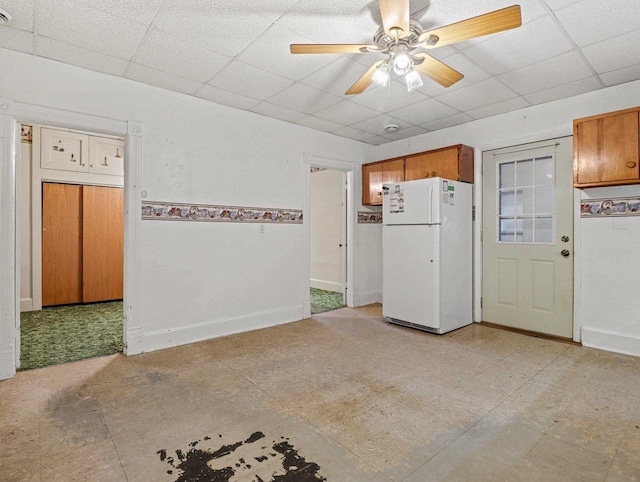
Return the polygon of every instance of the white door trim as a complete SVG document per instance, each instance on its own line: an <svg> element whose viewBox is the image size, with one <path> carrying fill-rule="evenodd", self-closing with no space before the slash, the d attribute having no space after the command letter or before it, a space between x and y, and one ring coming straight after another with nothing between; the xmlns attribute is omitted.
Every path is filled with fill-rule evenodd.
<svg viewBox="0 0 640 482"><path fill-rule="evenodd" d="M137 122L100 117L42 106L27 104L7 99L0 98L0 193L3 208L0 211L0 283L3 288L0 293L0 379L13 377L17 366L16 325L20 315L19 303L20 271L17 267L19 252L17 214L19 179L17 175L20 140L18 134L14 133L12 142L6 142L11 130L17 131L17 124L28 123L45 124L124 137L126 157L124 183L125 187L124 240L124 351L127 355L141 353L140 298L140 239L141 223L140 208L141 204L142 126Z"/></svg>
<svg viewBox="0 0 640 482"><path fill-rule="evenodd" d="M302 285L303 319L311 316L310 291L310 259L311 229L309 219L311 204L311 176L310 167L313 166L347 172L347 204L346 208L347 246L347 257L346 278L343 282L347 290L345 302L347 306L353 307L353 294L356 283L354 279L355 269L355 228L357 216L355 199L354 178L356 165L352 162L323 157L304 152L303 157L304 181L304 202L303 215L304 223L303 236Z"/></svg>

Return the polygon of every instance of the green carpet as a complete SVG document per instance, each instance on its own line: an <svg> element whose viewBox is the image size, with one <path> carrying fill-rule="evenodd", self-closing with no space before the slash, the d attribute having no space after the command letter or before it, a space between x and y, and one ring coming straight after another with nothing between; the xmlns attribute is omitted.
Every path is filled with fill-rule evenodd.
<svg viewBox="0 0 640 482"><path fill-rule="evenodd" d="M121 301L52 307L47 307L39 311L25 312L21 314L21 370L36 368L122 352L123 346L123 310Z"/></svg>
<svg viewBox="0 0 640 482"><path fill-rule="evenodd" d="M311 288L311 314L315 314L333 310L340 308L344 306L343 297L342 293L338 293L334 292Z"/></svg>

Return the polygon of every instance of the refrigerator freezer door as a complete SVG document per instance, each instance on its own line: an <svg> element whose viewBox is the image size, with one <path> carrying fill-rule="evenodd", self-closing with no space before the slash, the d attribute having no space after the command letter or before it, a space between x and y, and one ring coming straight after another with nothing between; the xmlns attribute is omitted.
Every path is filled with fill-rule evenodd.
<svg viewBox="0 0 640 482"><path fill-rule="evenodd" d="M383 235L384 260L383 265L383 316L398 321L429 328L433 331L437 331L441 328L440 259L440 245L441 225L410 225L408 226L383 226Z"/></svg>
<svg viewBox="0 0 640 482"><path fill-rule="evenodd" d="M443 182L441 178L428 179L388 184L383 185L383 223L387 225L430 224L439 224L441 220L441 211Z"/></svg>

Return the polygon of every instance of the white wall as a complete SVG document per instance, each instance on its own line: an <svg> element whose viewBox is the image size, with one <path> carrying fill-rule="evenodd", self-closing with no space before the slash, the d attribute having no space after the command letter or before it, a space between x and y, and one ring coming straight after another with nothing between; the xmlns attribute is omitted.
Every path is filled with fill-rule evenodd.
<svg viewBox="0 0 640 482"><path fill-rule="evenodd" d="M18 53L0 49L0 63L4 66L0 81L0 96L18 101L116 119L142 122L143 129L142 190L147 192L146 200L299 209L304 207L304 153L359 163L373 161L374 148L369 145L130 81ZM143 221L140 235L142 256L139 319L142 329L142 349L146 351L278 323L300 319L302 315L303 285L302 274L303 230L301 225L265 225L265 233L259 233L258 224Z"/></svg>
<svg viewBox="0 0 640 482"><path fill-rule="evenodd" d="M311 210L309 218L311 233L310 258L310 287L343 293L343 250L339 245L343 243L343 225L345 221L343 213L344 173L336 170L327 169L310 173L310 184Z"/></svg>
<svg viewBox="0 0 640 482"><path fill-rule="evenodd" d="M640 298L637 294L637 276L633 277L633 267L640 266L639 218L628 219L627 230L613 229L611 220L603 219L578 220L573 232L581 235L581 242L574 249L581 254L576 271L579 277L576 282L581 288L574 321L581 326L584 345L640 356ZM380 146L376 150L376 160L462 143L475 147L475 177L477 186L481 185L481 151L572 134L572 119L633 107L640 105L640 81L636 81L484 119ZM481 290L481 267L480 222L475 223L475 320L482 321L479 301ZM638 195L640 188L636 186L584 191L583 196L596 197L595 192L608 196ZM477 188L475 193L476 213L481 214L481 189Z"/></svg>

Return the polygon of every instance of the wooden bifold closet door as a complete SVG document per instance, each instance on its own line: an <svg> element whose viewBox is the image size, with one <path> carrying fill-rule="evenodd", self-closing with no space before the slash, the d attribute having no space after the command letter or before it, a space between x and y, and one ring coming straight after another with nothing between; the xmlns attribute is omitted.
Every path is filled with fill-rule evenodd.
<svg viewBox="0 0 640 482"><path fill-rule="evenodd" d="M43 183L43 237L42 288L43 306L122 299L123 293L123 220L124 204L123 189L117 188L50 183Z"/></svg>

